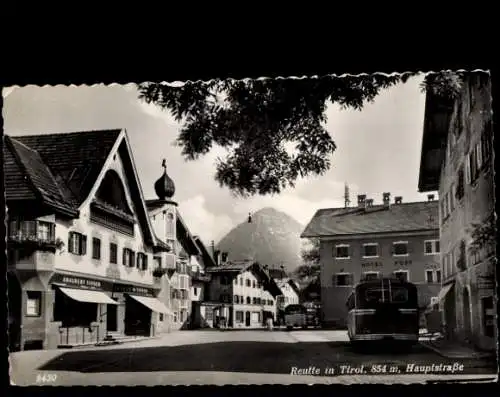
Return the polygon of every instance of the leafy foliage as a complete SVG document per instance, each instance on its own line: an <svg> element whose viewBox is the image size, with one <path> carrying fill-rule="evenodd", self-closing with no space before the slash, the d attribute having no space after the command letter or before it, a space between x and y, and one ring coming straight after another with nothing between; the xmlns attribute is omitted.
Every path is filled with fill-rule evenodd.
<svg viewBox="0 0 500 397"><path fill-rule="evenodd" d="M319 250L320 244L319 239L310 239L311 245L309 248L303 250L301 254L304 263L296 269L294 273L298 280L302 282L309 282L313 280L319 279L320 271L320 257Z"/></svg>
<svg viewBox="0 0 500 397"><path fill-rule="evenodd" d="M496 220L495 213L493 212L489 214L485 221L480 223L473 223L469 231L473 242L469 245L469 252L473 254L485 248L487 249L495 246L496 242Z"/></svg>
<svg viewBox="0 0 500 397"><path fill-rule="evenodd" d="M144 83L139 85L139 98L147 103L154 104L163 109L168 109L183 126L176 142L182 149L182 153L187 160L194 160L208 153L216 145L229 150L226 157L217 159L215 178L221 186L227 186L234 194L242 196L276 194L288 187L293 187L299 177L324 174L331 166L331 156L337 148L330 134L324 127L326 120L325 112L328 102L336 103L343 108L362 109L365 104L374 100L381 90L406 81L415 73L389 75L376 74L353 76L326 76L319 78L287 79L220 80L188 82L180 87L162 83ZM286 149L293 146L293 152Z"/></svg>
<svg viewBox="0 0 500 397"><path fill-rule="evenodd" d="M458 72L448 71L444 71L440 72L427 74L426 77L421 84L421 91L425 93L430 92L436 96L445 99L455 99L459 95L463 85L462 74Z"/></svg>

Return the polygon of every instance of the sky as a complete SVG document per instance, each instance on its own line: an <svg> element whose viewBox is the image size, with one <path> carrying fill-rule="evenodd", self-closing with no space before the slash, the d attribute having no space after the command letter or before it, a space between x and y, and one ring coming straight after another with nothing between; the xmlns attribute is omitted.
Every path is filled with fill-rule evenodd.
<svg viewBox="0 0 500 397"><path fill-rule="evenodd" d="M391 197L402 196L404 202L426 200L426 195L417 192L425 97L419 89L424 75L413 78L406 83L382 91L372 104L366 105L362 111L341 109L332 103L328 108L326 126L338 148L333 154L331 168L325 175L299 180L295 188L287 190L276 196L257 196L246 199L234 197L227 188L221 188L215 180L215 158L223 152L216 150L196 161L185 161L181 154L181 148L172 145L181 127L168 112L139 101L135 85L51 86L30 86L4 88L4 133L11 135L35 134L121 128L126 128L142 187L147 199L156 198L153 185L163 172L161 165L163 157L167 160L168 172L176 185L174 200L178 202L180 211L190 230L207 244L212 240L218 241L237 224L245 221L248 214L264 207L272 207L288 214L305 226L318 209L343 206L344 184L349 184L351 205L356 205L357 194L365 194L376 203L382 202L382 192L391 192Z"/></svg>

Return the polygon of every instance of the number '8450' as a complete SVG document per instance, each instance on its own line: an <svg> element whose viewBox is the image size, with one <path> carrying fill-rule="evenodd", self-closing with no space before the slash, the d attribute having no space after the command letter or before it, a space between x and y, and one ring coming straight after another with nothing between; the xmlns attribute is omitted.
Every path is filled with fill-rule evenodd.
<svg viewBox="0 0 500 397"><path fill-rule="evenodd" d="M39 383L51 383L56 381L57 379L57 374L38 374L36 378L36 382Z"/></svg>

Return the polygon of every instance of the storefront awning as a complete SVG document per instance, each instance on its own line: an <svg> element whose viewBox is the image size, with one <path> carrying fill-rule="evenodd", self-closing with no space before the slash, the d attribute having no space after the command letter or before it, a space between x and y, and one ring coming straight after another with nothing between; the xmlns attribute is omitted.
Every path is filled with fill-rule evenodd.
<svg viewBox="0 0 500 397"><path fill-rule="evenodd" d="M118 305L118 303L109 297L103 292L99 291L88 290L67 288L59 287L62 292L70 298L80 302L94 303L105 304L111 304Z"/></svg>
<svg viewBox="0 0 500 397"><path fill-rule="evenodd" d="M129 293L129 296L145 306L151 310L160 313L173 314L171 310L166 307L161 301L155 298L141 296L131 295Z"/></svg>
<svg viewBox="0 0 500 397"><path fill-rule="evenodd" d="M453 283L452 283L443 287L439 292L437 297L437 301L440 302L443 300L453 286Z"/></svg>

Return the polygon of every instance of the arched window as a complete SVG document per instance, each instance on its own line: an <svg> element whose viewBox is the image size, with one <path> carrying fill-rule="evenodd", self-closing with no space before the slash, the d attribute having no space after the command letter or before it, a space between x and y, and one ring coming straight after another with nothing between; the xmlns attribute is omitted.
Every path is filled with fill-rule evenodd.
<svg viewBox="0 0 500 397"><path fill-rule="evenodd" d="M249 304L251 303L251 298L249 297L246 298L246 303Z"/></svg>
<svg viewBox="0 0 500 397"><path fill-rule="evenodd" d="M167 216L167 232L169 235L173 235L175 234L174 223L174 216L172 213L168 213Z"/></svg>

